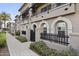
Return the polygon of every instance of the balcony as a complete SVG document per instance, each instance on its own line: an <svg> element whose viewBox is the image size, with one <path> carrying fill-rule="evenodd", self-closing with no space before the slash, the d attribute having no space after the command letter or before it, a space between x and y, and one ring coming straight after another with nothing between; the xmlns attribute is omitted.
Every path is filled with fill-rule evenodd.
<svg viewBox="0 0 79 59"><path fill-rule="evenodd" d="M75 4L70 4L72 3L68 4L64 4L60 6L56 7L44 12L40 13L38 13L32 17L31 18L31 22L36 21L43 20L41 19L46 19L54 17L61 16L73 13L75 13Z"/></svg>
<svg viewBox="0 0 79 59"><path fill-rule="evenodd" d="M21 24L25 24L28 23L29 17L27 16L24 18L22 18L21 23Z"/></svg>
<svg viewBox="0 0 79 59"><path fill-rule="evenodd" d="M29 15L28 17L29 13L29 8L27 9L22 13L21 18L21 24L25 24L28 23Z"/></svg>
<svg viewBox="0 0 79 59"><path fill-rule="evenodd" d="M25 24L28 23L28 18L27 20L23 20L21 23L21 24Z"/></svg>
<svg viewBox="0 0 79 59"><path fill-rule="evenodd" d="M68 41L69 36L67 35L61 35L48 33L41 33L40 36L41 39L48 40L52 42L52 41L56 43L63 44L61 45L66 45L67 46L69 44Z"/></svg>

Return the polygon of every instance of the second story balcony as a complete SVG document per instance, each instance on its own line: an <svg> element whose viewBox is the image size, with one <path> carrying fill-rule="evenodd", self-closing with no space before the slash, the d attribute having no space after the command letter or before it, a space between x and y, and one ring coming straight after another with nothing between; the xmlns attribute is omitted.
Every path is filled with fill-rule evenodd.
<svg viewBox="0 0 79 59"><path fill-rule="evenodd" d="M24 12L21 16L22 16L22 20L21 23L23 24L28 23L29 16L28 15L29 13L28 12Z"/></svg>
<svg viewBox="0 0 79 59"><path fill-rule="evenodd" d="M75 13L75 4L70 3L68 4L64 3L66 4L54 3L56 4L51 4L47 5L47 7L42 8L40 12L33 13L34 16L31 17L31 22L35 21L39 21L39 20L51 18L65 15L73 13Z"/></svg>
<svg viewBox="0 0 79 59"><path fill-rule="evenodd" d="M29 15L29 8L30 4L28 3L24 3L18 11L20 12L20 23L23 24L28 23Z"/></svg>
<svg viewBox="0 0 79 59"><path fill-rule="evenodd" d="M28 23L29 19L30 18L22 18L21 24L25 24Z"/></svg>

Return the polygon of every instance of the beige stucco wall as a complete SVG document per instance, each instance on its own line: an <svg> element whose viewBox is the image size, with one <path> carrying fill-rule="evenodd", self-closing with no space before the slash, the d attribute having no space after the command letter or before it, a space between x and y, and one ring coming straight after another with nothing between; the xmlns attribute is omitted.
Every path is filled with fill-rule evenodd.
<svg viewBox="0 0 79 59"><path fill-rule="evenodd" d="M56 49L63 50L63 49L68 49L69 46L72 46L74 48L78 50L79 50L79 35L78 35L79 34L79 4L77 4L75 5L75 13L74 14L69 14L69 15L68 14L63 16L59 16L54 18L51 18L51 19L46 19L46 20L43 20L43 19L41 21L38 21L38 22L34 22L27 26L30 26L29 29L26 29L26 35L28 37L28 40L30 40L30 29L33 29L31 27L32 24L35 23L38 26L36 27L36 35L35 35L36 38L35 41L39 41L43 39L40 39L40 33L41 33L41 30L40 30L41 28L39 27L39 25L41 22L44 21L48 23L49 26L49 33L51 33L51 31L52 29L51 29L51 24L52 24L52 22L54 22L54 20L56 20L58 17L64 17L71 21L72 24L72 33L69 34L70 38L69 38L69 43L70 43L69 46L65 46L57 43L59 43L47 42L45 40L46 43L50 48L56 48ZM74 34L74 33L77 33L77 34ZM51 15L52 16L52 14ZM27 34L27 33L29 33ZM73 35L72 35L73 34Z"/></svg>
<svg viewBox="0 0 79 59"><path fill-rule="evenodd" d="M56 49L60 47L60 49L58 50L68 49L68 47L71 46L76 49L78 50L79 48L79 35L78 35L72 34L74 35L70 35L69 42L70 43L69 46L66 46L59 44L55 43L51 42L53 43L49 42L51 43L47 42L46 43L47 45L51 47L49 48L56 48ZM63 17L64 17L70 20L72 24L72 33L70 34L75 33L79 33L79 25L78 27L79 23L79 4L76 4L76 12L73 14L62 16ZM46 21L49 25L49 31L51 34L51 26L52 22L58 18L57 16L56 18L55 18L44 20L42 21ZM38 40L38 41L43 39L40 39L40 31L41 33L40 28L37 28L39 29L35 32L37 32L36 36L36 40ZM36 23L39 27L40 22L43 22L41 21L39 22L33 22Z"/></svg>

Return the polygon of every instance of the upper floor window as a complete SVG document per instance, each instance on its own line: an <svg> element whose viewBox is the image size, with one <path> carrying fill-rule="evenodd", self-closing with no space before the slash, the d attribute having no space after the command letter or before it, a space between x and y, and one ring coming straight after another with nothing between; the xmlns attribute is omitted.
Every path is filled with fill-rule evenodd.
<svg viewBox="0 0 79 59"><path fill-rule="evenodd" d="M48 10L52 9L51 8L51 4L50 4L47 6Z"/></svg>
<svg viewBox="0 0 79 59"><path fill-rule="evenodd" d="M23 20L26 16L26 14L24 12L22 15Z"/></svg>
<svg viewBox="0 0 79 59"><path fill-rule="evenodd" d="M63 4L61 3L56 3L56 7L61 6Z"/></svg>
<svg viewBox="0 0 79 59"><path fill-rule="evenodd" d="M41 9L41 12L44 12L51 9L51 4L50 4L45 7Z"/></svg>
<svg viewBox="0 0 79 59"><path fill-rule="evenodd" d="M41 12L43 12L47 11L47 7L45 7L41 9Z"/></svg>
<svg viewBox="0 0 79 59"><path fill-rule="evenodd" d="M53 8L58 7L64 4L67 4L65 3L54 3L53 6Z"/></svg>

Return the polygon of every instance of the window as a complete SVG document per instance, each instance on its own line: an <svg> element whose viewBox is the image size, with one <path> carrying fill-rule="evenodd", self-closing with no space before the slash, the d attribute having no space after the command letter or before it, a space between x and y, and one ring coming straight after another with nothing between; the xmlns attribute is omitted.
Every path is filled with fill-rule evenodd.
<svg viewBox="0 0 79 59"><path fill-rule="evenodd" d="M53 6L53 8L58 7L67 3L54 3Z"/></svg>
<svg viewBox="0 0 79 59"><path fill-rule="evenodd" d="M47 27L45 23L43 26L43 33L47 33Z"/></svg>
<svg viewBox="0 0 79 59"><path fill-rule="evenodd" d="M44 12L51 9L51 4L50 4L45 7L41 9L41 12Z"/></svg>
<svg viewBox="0 0 79 59"><path fill-rule="evenodd" d="M26 31L22 31L22 34L26 35Z"/></svg>
<svg viewBox="0 0 79 59"><path fill-rule="evenodd" d="M56 3L56 7L61 6L62 5L67 3Z"/></svg>
<svg viewBox="0 0 79 59"><path fill-rule="evenodd" d="M22 15L23 20L26 16L26 14L24 12Z"/></svg>
<svg viewBox="0 0 79 59"><path fill-rule="evenodd" d="M43 30L44 33L47 33L47 27L44 27Z"/></svg>
<svg viewBox="0 0 79 59"><path fill-rule="evenodd" d="M47 11L47 7L45 7L41 9L41 12L43 12Z"/></svg>
<svg viewBox="0 0 79 59"><path fill-rule="evenodd" d="M56 3L56 7L57 7L63 4L61 3Z"/></svg>
<svg viewBox="0 0 79 59"><path fill-rule="evenodd" d="M56 34L61 35L67 35L67 24L63 21L59 21L58 23L57 21L56 28Z"/></svg>
<svg viewBox="0 0 79 59"><path fill-rule="evenodd" d="M50 4L47 6L48 10L52 9L51 8L51 4Z"/></svg>
<svg viewBox="0 0 79 59"><path fill-rule="evenodd" d="M45 40L48 40L52 42L52 41L56 43L57 43L68 46L69 42L68 41L69 36L65 34L67 34L67 26L66 22L62 21L58 21L55 25L56 31L56 33L47 33L47 29L45 23L44 26L43 30L44 28L44 33L39 34L42 35L39 37Z"/></svg>

